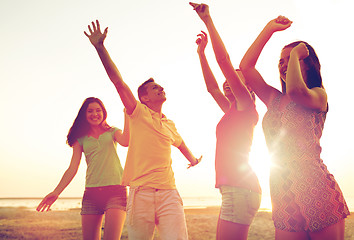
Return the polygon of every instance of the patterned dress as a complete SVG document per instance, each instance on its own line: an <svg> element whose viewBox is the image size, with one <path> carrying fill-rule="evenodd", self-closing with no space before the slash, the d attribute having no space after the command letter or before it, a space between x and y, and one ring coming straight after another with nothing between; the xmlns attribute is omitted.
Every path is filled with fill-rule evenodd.
<svg viewBox="0 0 354 240"><path fill-rule="evenodd" d="M279 94L273 101L268 108L263 120L263 129L265 136L267 145L272 158L272 166L270 174L270 187L272 202L272 208L274 225L278 229L292 232L307 231L317 231L336 223L350 214L342 193L332 174L331 175L320 157L321 150L320 141L327 112L319 112L306 108L291 101Z"/></svg>

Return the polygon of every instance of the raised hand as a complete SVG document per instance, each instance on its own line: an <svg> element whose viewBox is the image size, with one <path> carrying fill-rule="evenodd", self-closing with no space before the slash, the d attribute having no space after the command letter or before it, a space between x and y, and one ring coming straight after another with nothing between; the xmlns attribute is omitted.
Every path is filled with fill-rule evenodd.
<svg viewBox="0 0 354 240"><path fill-rule="evenodd" d="M101 32L100 25L98 20L96 20L96 25L93 21L92 24L92 30L90 25L88 25L88 29L90 34L86 33L86 31L84 31L84 33L89 39L93 46L98 47L96 46L102 45L107 35L108 29L108 27L106 27L103 33Z"/></svg>
<svg viewBox="0 0 354 240"><path fill-rule="evenodd" d="M282 31L290 27L292 23L289 19L283 16L278 16L277 18L270 21L267 25L268 28L273 32Z"/></svg>
<svg viewBox="0 0 354 240"><path fill-rule="evenodd" d="M300 61L301 60L302 60L308 57L309 55L309 51L305 43L300 43L291 50L291 55L295 53Z"/></svg>
<svg viewBox="0 0 354 240"><path fill-rule="evenodd" d="M51 205L58 199L58 195L52 192L53 193L49 193L41 202L36 209L37 211L41 212L50 210Z"/></svg>
<svg viewBox="0 0 354 240"><path fill-rule="evenodd" d="M208 42L207 34L203 31L200 32L203 32L197 35L198 37L196 41L197 45L198 45L198 49L197 50L198 54L203 53Z"/></svg>
<svg viewBox="0 0 354 240"><path fill-rule="evenodd" d="M209 7L208 5L204 4L199 4L190 2L189 4L193 7L193 10L195 10L201 19L201 20L205 22L206 20L210 18Z"/></svg>

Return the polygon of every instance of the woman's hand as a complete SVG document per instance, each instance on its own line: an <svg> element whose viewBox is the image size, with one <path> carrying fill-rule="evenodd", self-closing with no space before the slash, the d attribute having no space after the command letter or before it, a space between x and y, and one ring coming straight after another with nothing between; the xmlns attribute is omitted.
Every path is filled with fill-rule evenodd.
<svg viewBox="0 0 354 240"><path fill-rule="evenodd" d="M208 5L204 4L199 4L190 2L189 4L193 7L193 10L195 10L203 22L205 22L210 18L209 7Z"/></svg>
<svg viewBox="0 0 354 240"><path fill-rule="evenodd" d="M292 23L289 19L283 16L278 16L278 17L272 20L268 23L266 27L272 32L282 31L290 27Z"/></svg>
<svg viewBox="0 0 354 240"><path fill-rule="evenodd" d="M197 50L198 54L199 54L203 53L208 42L207 34L203 31L201 31L201 33L197 35L198 37L196 41L196 42L198 46Z"/></svg>
<svg viewBox="0 0 354 240"><path fill-rule="evenodd" d="M103 33L102 33L100 29L100 25L98 20L96 20L96 25L93 21L92 24L92 30L90 25L88 25L89 33L91 34L86 33L86 31L84 31L84 34L87 36L94 47L99 47L97 46L103 45L103 43L107 35L108 29L108 27L106 28L105 29Z"/></svg>
<svg viewBox="0 0 354 240"><path fill-rule="evenodd" d="M51 205L57 200L59 195L54 193L55 192L51 192L43 199L36 209L37 211L41 212L50 210Z"/></svg>

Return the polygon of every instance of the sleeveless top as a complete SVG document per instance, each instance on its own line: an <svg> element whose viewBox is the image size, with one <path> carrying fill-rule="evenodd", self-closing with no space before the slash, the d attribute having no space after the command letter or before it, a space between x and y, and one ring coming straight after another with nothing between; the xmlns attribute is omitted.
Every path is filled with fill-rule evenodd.
<svg viewBox="0 0 354 240"><path fill-rule="evenodd" d="M288 101L282 94L278 95L269 106L267 111L263 119L263 129L269 151L272 158L272 166L270 176L270 187L273 210L273 218L284 218L287 214L291 215L295 208L298 208L306 222L307 226L305 230L316 231L335 223L350 214L342 193L332 174L331 175L320 157L321 150L320 141L327 112L320 112L306 108L292 101Z"/></svg>
<svg viewBox="0 0 354 240"><path fill-rule="evenodd" d="M222 185L232 186L251 190L258 193L261 193L261 189L256 175L253 171L248 162L249 160L249 154L252 144L254 128L258 121L259 117L254 105L248 109L241 111L237 110L235 103L232 103L231 108L227 111L218 124L216 130L216 135L217 139L216 144L215 169L216 173L216 183L215 187L218 188Z"/></svg>

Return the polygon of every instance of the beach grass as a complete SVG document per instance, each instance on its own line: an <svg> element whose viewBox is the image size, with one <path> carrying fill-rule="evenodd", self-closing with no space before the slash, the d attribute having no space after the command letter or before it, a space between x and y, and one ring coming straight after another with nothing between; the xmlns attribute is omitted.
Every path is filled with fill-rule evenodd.
<svg viewBox="0 0 354 240"><path fill-rule="evenodd" d="M81 228L81 218L79 209L75 209L64 211L52 211L41 213L25 208L20 208L0 207L0 239L51 239L55 239L75 240L82 239ZM217 222L219 211L219 207L209 207L205 208L185 209L189 238L191 240L207 240L215 239ZM270 212L259 211L254 221L251 225L248 240L269 240L274 239L274 229ZM354 217L352 213L346 220L346 225L345 240L354 240ZM128 239L126 227L124 227L121 239ZM156 233L154 239L159 239L158 233Z"/></svg>

